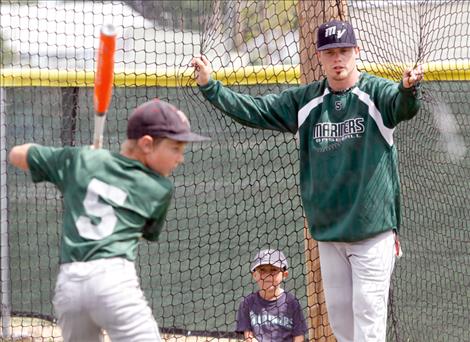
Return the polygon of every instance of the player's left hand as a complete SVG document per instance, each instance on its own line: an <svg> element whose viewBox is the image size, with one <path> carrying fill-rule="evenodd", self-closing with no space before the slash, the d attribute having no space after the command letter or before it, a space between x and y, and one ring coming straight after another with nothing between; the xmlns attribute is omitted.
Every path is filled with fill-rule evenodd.
<svg viewBox="0 0 470 342"><path fill-rule="evenodd" d="M409 68L404 71L403 76L403 85L405 88L409 88L414 86L422 80L424 76L424 70L422 65L418 64L413 68Z"/></svg>
<svg viewBox="0 0 470 342"><path fill-rule="evenodd" d="M205 56L201 55L201 56L194 56L191 62L191 66L194 67L195 73L195 77L196 81L199 86L206 86L209 81L212 71L211 65L209 61Z"/></svg>

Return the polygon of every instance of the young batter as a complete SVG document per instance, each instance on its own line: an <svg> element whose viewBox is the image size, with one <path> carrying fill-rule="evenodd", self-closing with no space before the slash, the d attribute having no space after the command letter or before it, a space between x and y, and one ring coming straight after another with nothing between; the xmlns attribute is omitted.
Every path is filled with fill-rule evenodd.
<svg viewBox="0 0 470 342"><path fill-rule="evenodd" d="M286 90L281 93L257 97L236 93L222 86L221 82L210 79L211 69L209 62L205 56L193 58L197 82L204 96L216 107L242 124L252 127L299 134L300 149L300 180L301 196L311 235L318 241L323 281L330 323L338 342L357 341L385 341L389 284L395 260L395 236L400 224L400 196L397 153L393 138L394 129L400 122L415 117L420 106L417 84L423 77L422 66L406 70L399 84L358 71L355 63L360 54L352 26L348 22L333 21L320 25L318 32L317 54L327 78L307 85Z"/></svg>
<svg viewBox="0 0 470 342"><path fill-rule="evenodd" d="M140 288L134 264L139 238L156 241L161 231L173 195L173 184L166 178L184 160L183 153L187 142L206 140L208 139L190 132L189 122L184 114L173 106L163 101L153 100L136 108L128 120L127 137L119 154L104 149L96 150L89 147L70 147L58 148L29 144L13 147L9 154L10 162L16 167L30 171L34 182L48 181L56 185L63 195L64 209L60 256L60 266L53 303L64 340L74 342L93 342L102 340L102 329L106 330L112 341L136 342L161 340L156 322Z"/></svg>

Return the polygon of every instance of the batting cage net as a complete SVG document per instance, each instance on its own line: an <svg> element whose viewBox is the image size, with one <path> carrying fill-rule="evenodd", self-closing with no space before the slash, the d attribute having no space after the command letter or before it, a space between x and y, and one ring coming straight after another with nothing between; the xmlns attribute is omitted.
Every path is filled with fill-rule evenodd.
<svg viewBox="0 0 470 342"><path fill-rule="evenodd" d="M32 184L29 175L6 164L6 154L13 145L29 142L56 146L92 144L93 127L93 82L99 31L102 24L113 23L118 33L113 97L106 121L103 147L117 152L125 139L127 118L134 107L156 96L181 108L189 117L193 130L212 137L212 141L188 146L185 163L170 177L177 189L159 243L140 243L137 263L142 286L165 338L189 340L189 336L200 336L201 340L241 338L234 333L236 312L241 299L257 289L250 273L250 260L258 250L270 247L282 250L290 262L289 276L283 285L299 299L309 324L308 340L333 341L324 304L314 242L306 239L303 210L299 193L299 162L295 135L252 129L235 123L204 100L192 77L191 58L202 53L211 61L215 78L236 91L254 95L273 93L322 77L320 66L315 60L315 36L318 24L333 18L352 21L361 48L359 69L398 81L404 68L420 63L424 65L423 106L416 119L400 124L395 133L401 179L403 225L400 233L404 255L396 264L390 297L388 331L388 341L465 341L469 339L470 285L470 157L467 150L470 144L470 2L463 0L367 1L321 0L105 1L25 1L3 0L0 5L1 79L1 258L2 336L49 336L49 340L62 340L55 328L51 302L57 271L63 207L60 193L51 184Z"/></svg>

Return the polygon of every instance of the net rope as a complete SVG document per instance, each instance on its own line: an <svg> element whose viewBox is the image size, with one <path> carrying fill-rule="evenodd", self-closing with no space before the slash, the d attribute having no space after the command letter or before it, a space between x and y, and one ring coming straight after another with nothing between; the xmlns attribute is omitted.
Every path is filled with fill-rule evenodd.
<svg viewBox="0 0 470 342"><path fill-rule="evenodd" d="M298 151L295 135L257 130L237 124L205 101L191 78L190 59L202 53L212 62L214 77L238 92L259 96L300 85L302 75L321 75L319 64L301 69L300 24L299 1L250 0L190 1L26 2L5 0L0 3L1 60L2 124L6 141L1 153L18 144L29 142L58 146L91 144L93 128L93 72L95 64L97 37L102 22L112 22L119 31L116 59L116 84L105 128L103 147L117 152L126 137L126 120L135 106L156 97L177 105L189 116L193 130L212 137L212 142L190 145L183 165L170 177L177 189L159 243L140 243L137 263L141 284L162 332L170 336L205 336L211 339L240 338L234 333L236 312L241 299L257 289L249 270L250 259L260 248L282 249L291 265L284 288L297 296L307 318L310 311L307 287L311 286L323 302L315 284L309 283L305 257L304 216L300 199ZM467 212L470 207L470 136L469 71L470 2L462 0L364 1L323 0L313 18L306 18L311 24L331 19L333 15L353 22L361 49L359 69L398 81L404 67L422 63L426 69L426 80L423 84L423 107L416 118L398 126L394 136L399 153L403 220L401 233L404 255L395 265L389 309L388 341L467 341L470 306L470 223ZM1 173L6 179L0 199L8 205L2 212L2 227L8 227L9 279L2 278L2 289L9 289L12 331L29 337L44 333L50 327L42 320L55 320L51 302L58 266L58 248L62 218L62 198L56 189L48 184L33 185L27 174L2 165ZM325 318L309 331L310 340L333 340ZM61 337L54 330L53 339Z"/></svg>

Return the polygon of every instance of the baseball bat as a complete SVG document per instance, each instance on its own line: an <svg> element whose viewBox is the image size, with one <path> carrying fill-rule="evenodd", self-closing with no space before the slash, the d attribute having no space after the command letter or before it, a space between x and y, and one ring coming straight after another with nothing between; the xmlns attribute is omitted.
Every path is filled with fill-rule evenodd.
<svg viewBox="0 0 470 342"><path fill-rule="evenodd" d="M101 148L102 144L104 127L107 112L111 99L114 74L114 56L116 44L116 33L113 24L106 24L101 28L97 58L97 62L94 85L94 98L95 120L93 144L95 149Z"/></svg>

